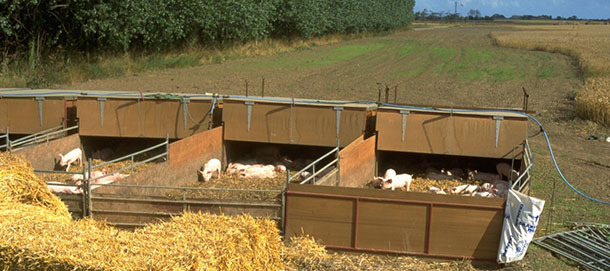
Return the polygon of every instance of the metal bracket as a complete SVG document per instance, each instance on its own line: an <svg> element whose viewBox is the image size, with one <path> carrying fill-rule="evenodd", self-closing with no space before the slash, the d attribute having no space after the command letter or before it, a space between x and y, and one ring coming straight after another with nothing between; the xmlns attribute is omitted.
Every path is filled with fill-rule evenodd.
<svg viewBox="0 0 610 271"><path fill-rule="evenodd" d="M345 108L341 107L333 107L333 111L334 109L336 112L336 142L337 148L339 145L340 125L341 115L341 111Z"/></svg>
<svg viewBox="0 0 610 271"><path fill-rule="evenodd" d="M497 148L498 147L499 133L501 121L505 118L502 116L493 116L493 120L497 121L496 122L495 131L495 148Z"/></svg>
<svg viewBox="0 0 610 271"><path fill-rule="evenodd" d="M100 127L104 128L103 127L104 113L104 104L107 99L103 97L102 97L97 98L97 99L100 105Z"/></svg>
<svg viewBox="0 0 610 271"><path fill-rule="evenodd" d="M409 110L400 110L400 114L402 114L402 127L401 142L404 142L406 126L407 115L411 114Z"/></svg>
<svg viewBox="0 0 610 271"><path fill-rule="evenodd" d="M187 119L188 107L188 103L191 101L187 98L182 98L181 101L183 109L183 124L184 128L182 129L186 130L187 128Z"/></svg>
<svg viewBox="0 0 610 271"><path fill-rule="evenodd" d="M43 126L43 119L42 102L44 101L44 97L35 97L35 99L38 103L38 107L39 115L40 126Z"/></svg>
<svg viewBox="0 0 610 271"><path fill-rule="evenodd" d="M251 124L252 106L254 105L254 102L248 101L245 102L245 103L247 106L247 130L249 133Z"/></svg>

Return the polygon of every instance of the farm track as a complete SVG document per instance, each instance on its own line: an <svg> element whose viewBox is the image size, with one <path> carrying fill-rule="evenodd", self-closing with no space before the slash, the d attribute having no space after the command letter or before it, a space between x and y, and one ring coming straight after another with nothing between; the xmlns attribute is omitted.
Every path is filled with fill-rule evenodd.
<svg viewBox="0 0 610 271"><path fill-rule="evenodd" d="M265 96L275 96L349 100L377 100L377 83L388 84L402 80L396 100L400 103L487 107L522 107L522 86L530 93L529 110L536 110L535 116L544 124L552 143L557 160L565 176L580 190L592 196L606 200L610 200L610 143L586 140L589 135L610 135L610 128L576 118L572 93L582 88L583 82L574 60L564 55L497 47L488 36L491 31L514 30L504 26L474 25L439 29L431 31L404 31L385 36L355 40L272 56L246 58L188 68L143 73L117 78L96 80L57 87L67 89L98 90L135 90L170 92L217 92L223 94L244 94L245 80L249 81L250 95L260 95L261 77L265 78ZM532 194L548 201L537 235L546 234L553 182L556 182L554 223L580 221L610 223L610 207L593 203L576 195L559 178L553 169L543 136L538 136L529 141L537 158ZM559 262L541 249L533 247L523 263L526 270L554 267L558 270L575 269ZM561 224L555 224L551 231L562 230ZM530 135L539 129L530 125Z"/></svg>

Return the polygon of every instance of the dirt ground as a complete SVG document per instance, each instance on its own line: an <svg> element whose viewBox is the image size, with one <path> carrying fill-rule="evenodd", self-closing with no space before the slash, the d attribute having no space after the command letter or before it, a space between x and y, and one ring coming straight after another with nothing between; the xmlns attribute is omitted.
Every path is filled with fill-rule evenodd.
<svg viewBox="0 0 610 271"><path fill-rule="evenodd" d="M582 87L583 80L574 60L564 55L496 47L489 37L489 32L507 30L507 26L485 25L470 25L422 31L404 31L384 36L361 39L271 56L236 59L217 64L208 64L197 67L136 74L119 78L97 80L55 87L66 89L95 90L135 90L166 92L210 92L243 95L245 91L245 80L249 81L250 95L261 95L261 78L265 78L265 96L274 96L348 100L377 100L378 86L399 82L397 103L460 106L522 108L522 87L530 93L528 110L535 110L534 116L541 121L550 138L555 156L564 175L576 188L589 195L608 201L610 197L610 143L600 140L587 140L592 135L600 137L610 136L610 129L576 117L573 105L574 93ZM595 203L579 196L567 187L554 170L543 135L529 139L536 158L532 194L547 201L537 236L564 229L563 223L571 221L610 223L610 207ZM532 245L524 262L512 267L525 270L555 268L559 270L576 269L561 262L547 252ZM531 122L530 135L540 129ZM549 224L552 204L553 208L553 224ZM554 198L552 192L553 182L556 186ZM395 101L392 90L389 101Z"/></svg>

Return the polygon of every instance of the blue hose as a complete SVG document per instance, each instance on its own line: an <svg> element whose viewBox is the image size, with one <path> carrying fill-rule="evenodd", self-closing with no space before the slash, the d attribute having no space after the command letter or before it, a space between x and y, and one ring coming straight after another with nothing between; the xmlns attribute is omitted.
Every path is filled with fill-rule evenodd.
<svg viewBox="0 0 610 271"><path fill-rule="evenodd" d="M499 112L508 113L512 113L522 115L527 117L535 122L540 128L544 135L549 151L551 157L556 170L564 182L574 191L581 196L589 200L606 205L610 205L610 202L594 198L583 193L577 189L565 178L558 165L552 149L548 135L540 121L531 115L527 113L513 110L497 109L498 110L490 109L482 109L478 110L464 109L449 109L429 107L408 106L388 104L381 104L384 106L401 108L421 110L424 111L440 111L460 113L473 113L482 112L495 113Z"/></svg>

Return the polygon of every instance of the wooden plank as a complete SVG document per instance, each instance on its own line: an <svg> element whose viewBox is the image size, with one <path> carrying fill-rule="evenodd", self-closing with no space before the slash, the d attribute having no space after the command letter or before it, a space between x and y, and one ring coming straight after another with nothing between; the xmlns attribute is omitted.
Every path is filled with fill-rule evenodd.
<svg viewBox="0 0 610 271"><path fill-rule="evenodd" d="M286 223L285 233L287 237L292 236L299 236L304 233L309 234L313 236L324 244L331 244L345 246L351 246L353 239L354 201L350 200L334 199L316 198L297 196L290 196L287 200L286 206L288 209L287 214L290 218Z"/></svg>
<svg viewBox="0 0 610 271"><path fill-rule="evenodd" d="M431 253L453 255L457 257L464 256L470 256L482 259L495 259L498 249L501 235L503 214L504 210L487 210L452 207L439 207L433 208L433 221L431 229Z"/></svg>
<svg viewBox="0 0 610 271"><path fill-rule="evenodd" d="M481 157L500 158L510 158L512 154L512 148L521 143L525 139L528 122L526 118L506 117L500 123L497 149L495 145L496 123L492 116L476 115L452 115L440 113L412 112L407 116L404 141L402 141L402 115L397 111L377 111L376 128L378 132L378 150L423 153Z"/></svg>
<svg viewBox="0 0 610 271"><path fill-rule="evenodd" d="M319 146L327 146L332 147L336 146L336 111L330 106L315 106L280 104L257 102L251 108L250 130L248 131L247 105L243 102L228 101L223 104L223 120L225 124L225 140L271 143ZM345 146L361 135L365 128L366 122L366 111L362 108L344 108L341 113L340 134L340 146Z"/></svg>
<svg viewBox="0 0 610 271"><path fill-rule="evenodd" d="M55 158L59 158L57 153L65 154L74 149L81 147L81 142L78 134L74 134L72 135L54 140L24 149L17 151L16 153L25 157L31 164L34 169L47 170L53 170L55 165ZM64 175L67 178L71 175Z"/></svg>
<svg viewBox="0 0 610 271"><path fill-rule="evenodd" d="M428 207L423 205L371 202L361 201L360 205L358 231L358 247L367 248L423 253L425 252L426 244L427 219Z"/></svg>
<svg viewBox="0 0 610 271"><path fill-rule="evenodd" d="M174 168L183 165L188 162L191 162L194 158L202 156L211 157L221 159L222 153L222 146L223 142L222 137L222 127L218 127L211 130L202 132L187 138L174 142L169 145L169 157L170 168Z"/></svg>
<svg viewBox="0 0 610 271"><path fill-rule="evenodd" d="M43 122L41 126L40 122L40 118L38 106L38 102L33 98L4 98L0 100L0 126L3 132L7 126L11 134L31 134L58 126L62 124L64 116L64 99L54 99L46 98L42 101L42 112Z"/></svg>
<svg viewBox="0 0 610 271"><path fill-rule="evenodd" d="M372 189L289 184L287 192L286 217L286 237L300 235L302 231L320 240L323 244L338 247L392 251L422 255L450 257L473 257L477 259L494 260L498 249L504 209L504 199L439 195L425 193L394 191L384 191ZM358 232L355 239L353 235L356 227ZM357 226L355 220L356 212L358 219Z"/></svg>
<svg viewBox="0 0 610 271"><path fill-rule="evenodd" d="M376 159L375 154L375 144L376 136L372 136L365 140L364 136L360 136L346 147L339 152L340 160L340 177L339 186L346 187L360 187L373 179L375 175L375 163Z"/></svg>

